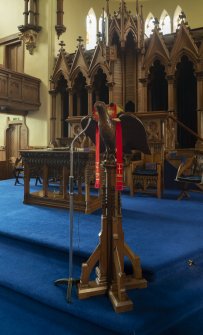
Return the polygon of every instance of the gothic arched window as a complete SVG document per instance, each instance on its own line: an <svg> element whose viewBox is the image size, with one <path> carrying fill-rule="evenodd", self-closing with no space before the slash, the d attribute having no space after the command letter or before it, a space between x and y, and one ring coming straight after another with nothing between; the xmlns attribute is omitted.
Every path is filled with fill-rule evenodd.
<svg viewBox="0 0 203 335"><path fill-rule="evenodd" d="M104 11L101 15L99 19L98 30L102 35L102 36L106 34L106 30L107 16L106 12Z"/></svg>
<svg viewBox="0 0 203 335"><path fill-rule="evenodd" d="M145 22L145 34L148 38L151 35L152 31L154 28L154 19L155 19L152 13L149 13Z"/></svg>
<svg viewBox="0 0 203 335"><path fill-rule="evenodd" d="M178 28L178 26L180 22L181 21L180 16L182 12L182 8L178 5L176 8L175 13L174 11L173 24L173 32L175 32Z"/></svg>
<svg viewBox="0 0 203 335"><path fill-rule="evenodd" d="M171 19L169 15L165 9L164 9L161 15L160 19L160 23L159 25L162 33L165 34L170 34L171 32Z"/></svg>
<svg viewBox="0 0 203 335"><path fill-rule="evenodd" d="M93 9L91 8L89 11L87 16L86 17L86 48L87 50L94 49L96 44L96 40L97 26L97 22L95 13Z"/></svg>

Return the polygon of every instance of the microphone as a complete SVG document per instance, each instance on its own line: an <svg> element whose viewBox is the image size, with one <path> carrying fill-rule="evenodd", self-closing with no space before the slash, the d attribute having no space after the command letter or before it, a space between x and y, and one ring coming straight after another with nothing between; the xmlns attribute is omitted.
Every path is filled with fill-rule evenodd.
<svg viewBox="0 0 203 335"><path fill-rule="evenodd" d="M90 123L92 117L91 116L87 116L84 118L88 118L88 120L87 124L84 129L82 129L80 133L76 135L71 143L70 148L71 151L73 151L73 146L75 142L87 129Z"/></svg>

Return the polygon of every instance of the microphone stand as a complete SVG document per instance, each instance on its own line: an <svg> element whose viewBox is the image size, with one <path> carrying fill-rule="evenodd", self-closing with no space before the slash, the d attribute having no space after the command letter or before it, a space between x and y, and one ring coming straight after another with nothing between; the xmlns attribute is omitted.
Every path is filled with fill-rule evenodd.
<svg viewBox="0 0 203 335"><path fill-rule="evenodd" d="M75 137L71 143L70 148L70 165L69 186L69 224L70 224L69 228L69 232L70 236L69 237L69 244L70 242L69 249L69 277L56 280L54 283L56 285L61 285L59 284L65 285L63 284L68 285L66 298L69 304L70 303L71 303L72 290L72 286L79 283L81 279L74 279L73 276L73 238L74 216L74 205L73 201L74 197L74 178L73 173L74 151L74 144L77 139L85 132L89 125L91 120L91 117L87 116L88 120L86 127L77 135Z"/></svg>

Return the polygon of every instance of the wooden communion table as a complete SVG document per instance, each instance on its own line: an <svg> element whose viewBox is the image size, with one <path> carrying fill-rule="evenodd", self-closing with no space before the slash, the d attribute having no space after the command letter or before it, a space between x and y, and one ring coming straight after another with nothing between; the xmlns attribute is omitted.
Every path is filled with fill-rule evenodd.
<svg viewBox="0 0 203 335"><path fill-rule="evenodd" d="M69 199L68 180L70 172L70 151L63 149L45 149L41 150L21 150L20 152L23 160L24 168L24 204L34 204L54 207L69 208ZM73 153L74 159L74 180L76 189L76 193L74 195L74 209L77 211L82 211L86 213L90 213L101 207L101 198L99 194L91 195L90 192L90 187L94 180L95 154L94 152L84 152L76 151ZM33 176L39 176L43 184L37 186L34 191L31 192L30 181ZM84 184L84 189L83 191L82 184Z"/></svg>

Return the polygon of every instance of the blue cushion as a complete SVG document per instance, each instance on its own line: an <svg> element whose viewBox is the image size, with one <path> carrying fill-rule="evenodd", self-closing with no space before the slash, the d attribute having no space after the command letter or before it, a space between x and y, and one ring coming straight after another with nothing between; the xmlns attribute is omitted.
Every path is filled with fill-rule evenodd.
<svg viewBox="0 0 203 335"><path fill-rule="evenodd" d="M136 169L133 174L136 175L144 175L149 176L147 175L157 176L157 171L153 169Z"/></svg>
<svg viewBox="0 0 203 335"><path fill-rule="evenodd" d="M195 183L201 183L202 179L201 176L196 176L190 175L192 176L178 177L178 181L188 182Z"/></svg>

